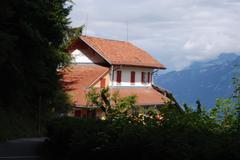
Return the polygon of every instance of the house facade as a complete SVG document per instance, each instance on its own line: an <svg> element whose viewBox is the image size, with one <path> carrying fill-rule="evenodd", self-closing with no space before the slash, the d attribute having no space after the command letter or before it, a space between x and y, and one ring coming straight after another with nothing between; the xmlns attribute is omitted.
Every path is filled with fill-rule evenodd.
<svg viewBox="0 0 240 160"><path fill-rule="evenodd" d="M136 105L145 107L150 106L160 106L170 102L170 99L167 97L165 92L153 85L152 78L155 69L165 69L165 67L148 53L128 42L98 38L87 36L81 36L69 46L68 50L72 57L72 64L63 71L63 80L65 89L70 95L74 104L74 115L80 117L101 117L103 114L100 109L89 106L86 99L86 95L91 87L100 88L109 87L110 94L111 94L117 91L121 97L136 95L137 97Z"/></svg>

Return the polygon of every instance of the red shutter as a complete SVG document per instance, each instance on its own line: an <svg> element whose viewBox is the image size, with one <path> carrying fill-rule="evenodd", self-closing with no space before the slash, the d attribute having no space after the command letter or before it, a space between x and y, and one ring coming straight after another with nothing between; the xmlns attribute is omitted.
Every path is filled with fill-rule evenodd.
<svg viewBox="0 0 240 160"><path fill-rule="evenodd" d="M100 82L100 87L103 88L105 87L105 80L106 82L105 78L102 78Z"/></svg>
<svg viewBox="0 0 240 160"><path fill-rule="evenodd" d="M121 71L117 71L117 83L121 83Z"/></svg>
<svg viewBox="0 0 240 160"><path fill-rule="evenodd" d="M150 73L150 83L152 83L152 76L153 76L151 72Z"/></svg>
<svg viewBox="0 0 240 160"><path fill-rule="evenodd" d="M141 81L143 84L144 82L144 72L142 72Z"/></svg>
<svg viewBox="0 0 240 160"><path fill-rule="evenodd" d="M148 72L148 83L150 83L150 72Z"/></svg>
<svg viewBox="0 0 240 160"><path fill-rule="evenodd" d="M131 83L135 83L135 72L133 70L131 73Z"/></svg>

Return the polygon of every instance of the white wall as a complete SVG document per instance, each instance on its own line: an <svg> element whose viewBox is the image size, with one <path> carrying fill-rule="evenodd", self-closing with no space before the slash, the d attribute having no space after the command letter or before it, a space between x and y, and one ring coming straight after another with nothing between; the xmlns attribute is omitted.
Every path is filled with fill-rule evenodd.
<svg viewBox="0 0 240 160"><path fill-rule="evenodd" d="M113 82L110 80L109 86L139 86L139 87L146 86L151 86L151 82L149 83L144 83L144 85L141 81L142 76L142 72L146 72L148 75L148 72L152 73L153 69L149 68L142 68L138 67L140 68L134 67L121 67L121 68L114 71L114 78ZM117 71L118 71L121 70L122 72L122 77L121 82L119 85L116 81L117 75ZM131 71L135 71L135 81L134 85L130 83L131 75ZM111 77L111 70L110 72L110 79Z"/></svg>
<svg viewBox="0 0 240 160"><path fill-rule="evenodd" d="M74 63L93 63L88 57L83 54L80 50L77 49L75 50L71 53L72 58L73 58L71 62Z"/></svg>

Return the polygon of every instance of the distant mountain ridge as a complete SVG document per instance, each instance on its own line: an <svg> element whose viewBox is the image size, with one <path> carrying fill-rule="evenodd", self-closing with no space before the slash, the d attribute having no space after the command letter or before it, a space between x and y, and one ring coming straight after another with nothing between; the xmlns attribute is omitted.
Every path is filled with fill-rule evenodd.
<svg viewBox="0 0 240 160"><path fill-rule="evenodd" d="M209 108L213 107L217 98L227 98L231 96L233 92L234 88L232 82L233 82L232 78L233 78L236 71L236 64L240 64L240 56L236 54L232 53L222 54L217 58L213 60L201 62L195 62L188 67L180 71L175 71L169 72L165 74L160 74L159 72L155 73L154 77L154 81L155 85L162 87L168 90L173 93L175 97L179 102L181 104L186 103L190 105L195 105L196 100L199 99L203 105Z"/></svg>

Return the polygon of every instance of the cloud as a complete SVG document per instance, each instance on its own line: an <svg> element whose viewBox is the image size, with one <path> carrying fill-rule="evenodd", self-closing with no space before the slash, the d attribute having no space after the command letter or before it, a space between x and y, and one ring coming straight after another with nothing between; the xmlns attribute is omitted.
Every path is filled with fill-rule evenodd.
<svg viewBox="0 0 240 160"><path fill-rule="evenodd" d="M105 0L98 1L96 0L75 0L73 10L70 16L72 20L72 26L79 26L87 23L87 34L89 35L122 40L126 40L127 30L126 24L128 21L128 29L129 41L144 49L150 53L169 68L179 70L198 60L205 60L213 58L224 52L240 52L240 34L239 30L240 26L240 0L234 0L166 0L123 0L119 1Z"/></svg>

